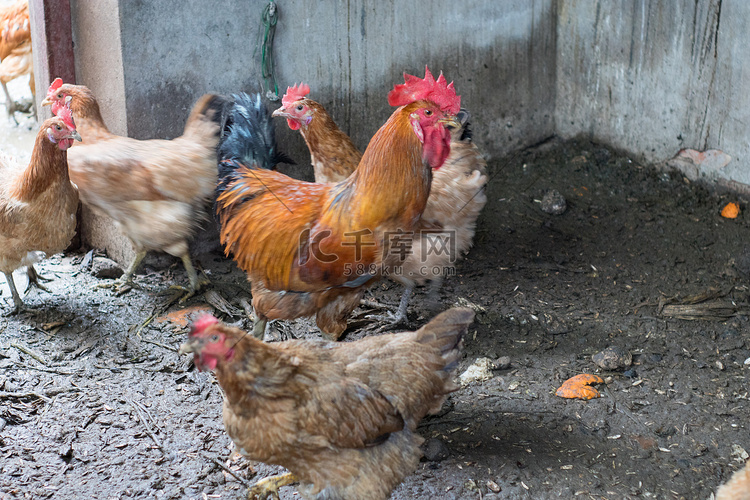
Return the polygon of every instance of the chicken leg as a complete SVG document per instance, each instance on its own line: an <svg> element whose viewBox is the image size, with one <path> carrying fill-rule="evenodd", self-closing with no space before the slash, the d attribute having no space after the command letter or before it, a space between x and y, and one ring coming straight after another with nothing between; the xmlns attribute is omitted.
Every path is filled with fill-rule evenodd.
<svg viewBox="0 0 750 500"><path fill-rule="evenodd" d="M11 310L10 314L14 314L23 310L23 302L15 286L13 277L12 273L3 273L5 277L9 287L14 304L14 308Z"/></svg>
<svg viewBox="0 0 750 500"><path fill-rule="evenodd" d="M391 330L398 326L402 326L407 323L408 319L407 315L408 303L413 292L414 286L406 286L400 300L399 305L395 313L386 309L385 315L368 315L367 318L379 321L385 321L388 323L379 327L377 331L382 331Z"/></svg>
<svg viewBox="0 0 750 500"><path fill-rule="evenodd" d="M248 491L248 500L264 500L270 497L276 500L280 499L278 491L281 487L294 484L297 480L292 473L286 473L286 474L275 476L271 476L263 479L254 484Z"/></svg>
<svg viewBox="0 0 750 500"><path fill-rule="evenodd" d="M29 264L27 267L28 285L29 287L33 286L49 293L51 293L49 289L42 285L40 281L51 281L51 279L43 277L37 273L33 265Z"/></svg>
<svg viewBox="0 0 750 500"><path fill-rule="evenodd" d="M111 283L105 283L97 284L95 288L112 288L118 295L126 293L133 285L132 279L135 271L144 258L147 252L145 251L138 252L128 268L123 275L117 280Z"/></svg>
<svg viewBox="0 0 750 500"><path fill-rule="evenodd" d="M197 272L192 264L190 257L188 253L184 253L181 257L182 262L187 273L190 284L188 288L178 285L173 285L169 288L185 291L185 295L181 297L179 302L182 303L192 296L204 285L210 284L210 280L203 278L204 279L199 278Z"/></svg>
<svg viewBox="0 0 750 500"><path fill-rule="evenodd" d="M17 126L18 122L15 117L16 103L12 99L7 88L6 84L3 80L0 84L4 92L6 99L6 111L9 117L14 121Z"/></svg>

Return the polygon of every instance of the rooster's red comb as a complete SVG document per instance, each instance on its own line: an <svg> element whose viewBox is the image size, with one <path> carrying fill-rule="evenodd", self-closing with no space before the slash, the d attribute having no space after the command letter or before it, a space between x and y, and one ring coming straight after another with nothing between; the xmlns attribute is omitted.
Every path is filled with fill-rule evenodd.
<svg viewBox="0 0 750 500"><path fill-rule="evenodd" d="M219 323L219 320L210 314L207 314L202 316L196 321L194 323L191 330L190 336L196 335L200 333L204 330L213 325Z"/></svg>
<svg viewBox="0 0 750 500"><path fill-rule="evenodd" d="M293 87L288 87L287 90L282 99L282 105L286 106L303 98L310 93L310 86L301 82Z"/></svg>
<svg viewBox="0 0 750 500"><path fill-rule="evenodd" d="M452 82L448 85L442 72L436 81L427 66L425 69L425 78L421 79L415 76L404 73L405 84L396 84L388 95L388 101L391 106L403 106L419 100L427 100L435 103L444 111L453 114L460 112L460 96L457 96Z"/></svg>
<svg viewBox="0 0 750 500"><path fill-rule="evenodd" d="M76 129L70 105L70 101L56 109L56 116L62 119L65 124L72 130Z"/></svg>

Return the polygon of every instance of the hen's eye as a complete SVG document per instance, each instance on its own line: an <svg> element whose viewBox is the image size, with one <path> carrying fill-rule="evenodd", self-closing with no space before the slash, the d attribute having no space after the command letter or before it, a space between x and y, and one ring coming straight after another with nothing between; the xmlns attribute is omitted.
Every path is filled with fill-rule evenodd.
<svg viewBox="0 0 750 500"><path fill-rule="evenodd" d="M63 94L61 93L60 93L56 96L60 99L64 98L63 97Z"/></svg>
<svg viewBox="0 0 750 500"><path fill-rule="evenodd" d="M425 115L427 116L431 116L433 112L430 110L425 110Z"/></svg>
<svg viewBox="0 0 750 500"><path fill-rule="evenodd" d="M210 339L211 342L218 342L220 337L216 334L215 334L211 336Z"/></svg>
<svg viewBox="0 0 750 500"><path fill-rule="evenodd" d="M61 130L61 126L60 125L56 125L56 128L58 131Z"/></svg>
<svg viewBox="0 0 750 500"><path fill-rule="evenodd" d="M300 111L304 110L303 109L303 104L302 106L301 104L297 106L297 110Z"/></svg>

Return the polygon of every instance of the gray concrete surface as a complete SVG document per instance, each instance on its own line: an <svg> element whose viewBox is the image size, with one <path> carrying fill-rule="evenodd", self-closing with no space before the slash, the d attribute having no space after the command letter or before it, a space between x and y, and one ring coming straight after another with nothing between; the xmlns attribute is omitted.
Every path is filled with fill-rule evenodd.
<svg viewBox="0 0 750 500"><path fill-rule="evenodd" d="M750 183L749 154L746 126L750 121L750 106L746 105L750 60L750 54L746 49L747 27L750 23L750 3L715 0L673 1L646 0L621 2L606 0L560 0L558 4L556 132L566 138L582 134L627 151L644 161L660 162L672 157L682 148L723 150L734 159L720 171L702 170L704 175Z"/></svg>

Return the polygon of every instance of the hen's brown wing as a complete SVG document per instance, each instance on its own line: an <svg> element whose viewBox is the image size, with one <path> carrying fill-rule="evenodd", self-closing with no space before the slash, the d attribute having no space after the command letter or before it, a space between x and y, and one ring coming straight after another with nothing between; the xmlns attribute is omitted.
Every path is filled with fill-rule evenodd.
<svg viewBox="0 0 750 500"><path fill-rule="evenodd" d="M343 378L313 388L306 403L299 411L299 421L304 428L300 438L303 443L315 447L328 448L332 446L343 449L357 449L379 444L388 434L403 429L403 421L397 411L383 395L355 379Z"/></svg>
<svg viewBox="0 0 750 500"><path fill-rule="evenodd" d="M216 178L215 164L210 151L202 146L193 145L179 138L171 141L161 140L141 141L124 137L116 137L109 140L87 145L83 144L71 149L68 156L71 180L77 185L83 194L90 193L100 199L114 203L133 200L146 201L171 200L189 202L197 197L206 197L210 195Z"/></svg>

